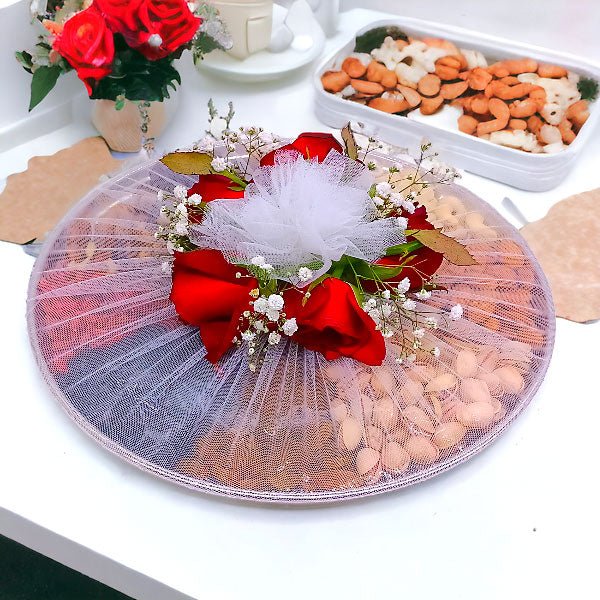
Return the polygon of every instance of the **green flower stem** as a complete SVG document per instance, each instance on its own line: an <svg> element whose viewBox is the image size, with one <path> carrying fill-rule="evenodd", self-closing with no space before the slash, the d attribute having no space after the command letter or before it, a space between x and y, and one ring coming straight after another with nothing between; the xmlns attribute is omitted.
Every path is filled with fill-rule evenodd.
<svg viewBox="0 0 600 600"><path fill-rule="evenodd" d="M386 256L406 255L425 246L420 242L414 239L414 241L389 247L386 251Z"/></svg>

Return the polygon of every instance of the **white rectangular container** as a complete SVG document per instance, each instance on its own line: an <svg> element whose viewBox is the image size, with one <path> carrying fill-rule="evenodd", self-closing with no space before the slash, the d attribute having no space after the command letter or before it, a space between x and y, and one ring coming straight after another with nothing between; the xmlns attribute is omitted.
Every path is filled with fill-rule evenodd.
<svg viewBox="0 0 600 600"><path fill-rule="evenodd" d="M340 67L342 60L354 50L355 37L374 27L389 25L399 26L407 35L417 37L438 37L450 40L462 48L478 50L484 54L489 62L510 58L530 57L541 62L560 65L581 75L600 81L600 65L575 56L446 25L411 18L400 17L372 22L358 31L346 44L320 63L314 74L314 83L316 95L316 113L319 119L330 126L339 128L350 120L365 123L367 132L393 144L405 147L415 147L425 138L433 142L435 149L453 166L529 191L546 191L559 184L573 167L578 155L591 135L600 117L596 101L590 104L590 116L571 145L556 154L535 154L499 145L458 131L456 122L434 115L417 120L407 117L385 113L326 92L322 87L320 77L325 71Z"/></svg>

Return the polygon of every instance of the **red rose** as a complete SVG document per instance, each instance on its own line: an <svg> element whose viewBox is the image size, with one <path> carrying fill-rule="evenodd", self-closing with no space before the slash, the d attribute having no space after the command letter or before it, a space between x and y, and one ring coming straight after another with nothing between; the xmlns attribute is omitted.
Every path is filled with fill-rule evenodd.
<svg viewBox="0 0 600 600"><path fill-rule="evenodd" d="M188 191L188 197L194 194L201 194L203 202L210 202L216 199L238 199L244 197L244 190L231 189L239 186L226 176L215 174L208 175L200 175L198 182L191 187Z"/></svg>
<svg viewBox="0 0 600 600"><path fill-rule="evenodd" d="M118 33L131 32L135 31L139 27L138 14L141 6L147 0L94 0L94 4L100 11L103 15L109 28L114 32Z"/></svg>
<svg viewBox="0 0 600 600"><path fill-rule="evenodd" d="M201 338L207 351L206 358L213 363L218 361L231 346L239 324L239 317L243 311L248 309L251 298L249 294L250 290L257 287L257 281L252 277L235 278L236 271L248 275L242 268L232 265L226 261L221 253L216 250L205 249L175 254L171 299L181 319L189 324L199 327Z"/></svg>
<svg viewBox="0 0 600 600"><path fill-rule="evenodd" d="M334 278L327 278L313 289L307 303L302 306L303 294L296 289L290 289L284 293L286 318L295 317L299 329L292 338L298 343L309 349L322 353L329 361L343 356L352 358L369 365L381 365L386 353L384 338L377 329L374 322L358 304L354 293L349 284Z"/></svg>
<svg viewBox="0 0 600 600"><path fill-rule="evenodd" d="M76 70L78 76L85 84L89 95L92 95L92 86L94 82L103 78L111 72L111 66L114 56L114 44L113 35L107 27L104 18L93 4L87 9L77 13L65 22L62 32L56 38L53 45L53 49L66 59L71 66Z"/></svg>
<svg viewBox="0 0 600 600"><path fill-rule="evenodd" d="M406 266L398 276L385 281L391 284L398 283L407 276L410 283L410 290L420 290L423 286L440 267L443 260L443 254L436 252L428 247L422 247L408 255L411 259ZM427 214L425 206L420 206L412 214L402 211L401 216L407 218L408 222L407 229L418 230L434 229L434 225L427 221ZM395 256L379 258L375 263L379 265L396 266L405 261L407 257ZM368 283L368 281L366 286L364 286L367 291L374 291ZM409 242L414 240L413 236L408 236L407 241Z"/></svg>
<svg viewBox="0 0 600 600"><path fill-rule="evenodd" d="M171 54L192 40L202 22L201 18L194 16L185 0L136 0L130 5L120 0L96 0L112 30L123 35L128 45L137 50L150 60L158 60Z"/></svg>
<svg viewBox="0 0 600 600"><path fill-rule="evenodd" d="M265 155L260 162L260 166L270 166L274 165L275 157L276 153L284 151L295 151L299 153L306 159L317 159L320 163L324 160L331 150L335 150L336 152L343 153L343 149L340 143L330 133L303 133L293 142L275 150Z"/></svg>

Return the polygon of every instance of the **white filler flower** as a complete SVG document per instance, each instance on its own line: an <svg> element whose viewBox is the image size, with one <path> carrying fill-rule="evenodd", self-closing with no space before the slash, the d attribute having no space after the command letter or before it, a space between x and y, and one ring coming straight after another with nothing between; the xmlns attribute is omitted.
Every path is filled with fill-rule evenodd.
<svg viewBox="0 0 600 600"><path fill-rule="evenodd" d="M396 218L375 219L376 213L367 192L373 180L367 168L335 152L331 152L322 163L298 159L297 153L279 153L275 166L258 168L253 174L253 183L248 186L244 198L233 202L227 199L212 201L202 223L194 226L191 233L192 241L201 247L219 249L230 263L247 264L255 257L260 256L273 267L278 277L303 287L324 273L344 254L357 258L371 261L383 255L387 247L405 242L404 230ZM311 265L312 277L305 281L299 276L298 265Z"/></svg>

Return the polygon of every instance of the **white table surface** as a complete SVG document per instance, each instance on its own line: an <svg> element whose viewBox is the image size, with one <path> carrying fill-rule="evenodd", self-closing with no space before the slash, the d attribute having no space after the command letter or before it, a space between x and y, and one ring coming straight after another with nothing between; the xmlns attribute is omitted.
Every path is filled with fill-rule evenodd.
<svg viewBox="0 0 600 600"><path fill-rule="evenodd" d="M597 589L600 489L596 454L600 409L596 374L600 324L581 325L559 320L555 352L545 381L533 403L497 442L464 465L421 485L370 499L320 507L296 508L247 504L210 497L166 483L140 471L101 449L71 422L42 383L29 348L24 319L26 288L33 260L18 247L0 243L1 270L6 276L0 294L0 532L139 599L258 599L343 598L348 600L389 598L487 600L514 598L592 598ZM303 130L327 130L314 117L308 69L284 81L242 86L197 75L186 61L179 113L159 145L167 149L199 138L206 124L206 101L212 96L219 107L234 99L238 124L254 123L291 136ZM591 141L574 171L559 187L544 193L525 192L467 174L462 183L500 209L500 199L509 194L529 220L542 217L551 205L570 194L598 187L599 139ZM36 154L51 153L93 132L83 109L72 125L0 155L0 177L25 168L27 159ZM362 10L342 14L340 36L328 42L331 49L376 15ZM564 48L563 30L557 27L536 33L538 43ZM582 20L573 42L589 34L600 12L590 5L591 20ZM510 19L496 18L492 32L511 38ZM484 3L471 3L480 7L477 18L453 23L478 27ZM587 56L600 59L598 37ZM457 2L464 17L471 2ZM565 6L590 3L564 2Z"/></svg>

